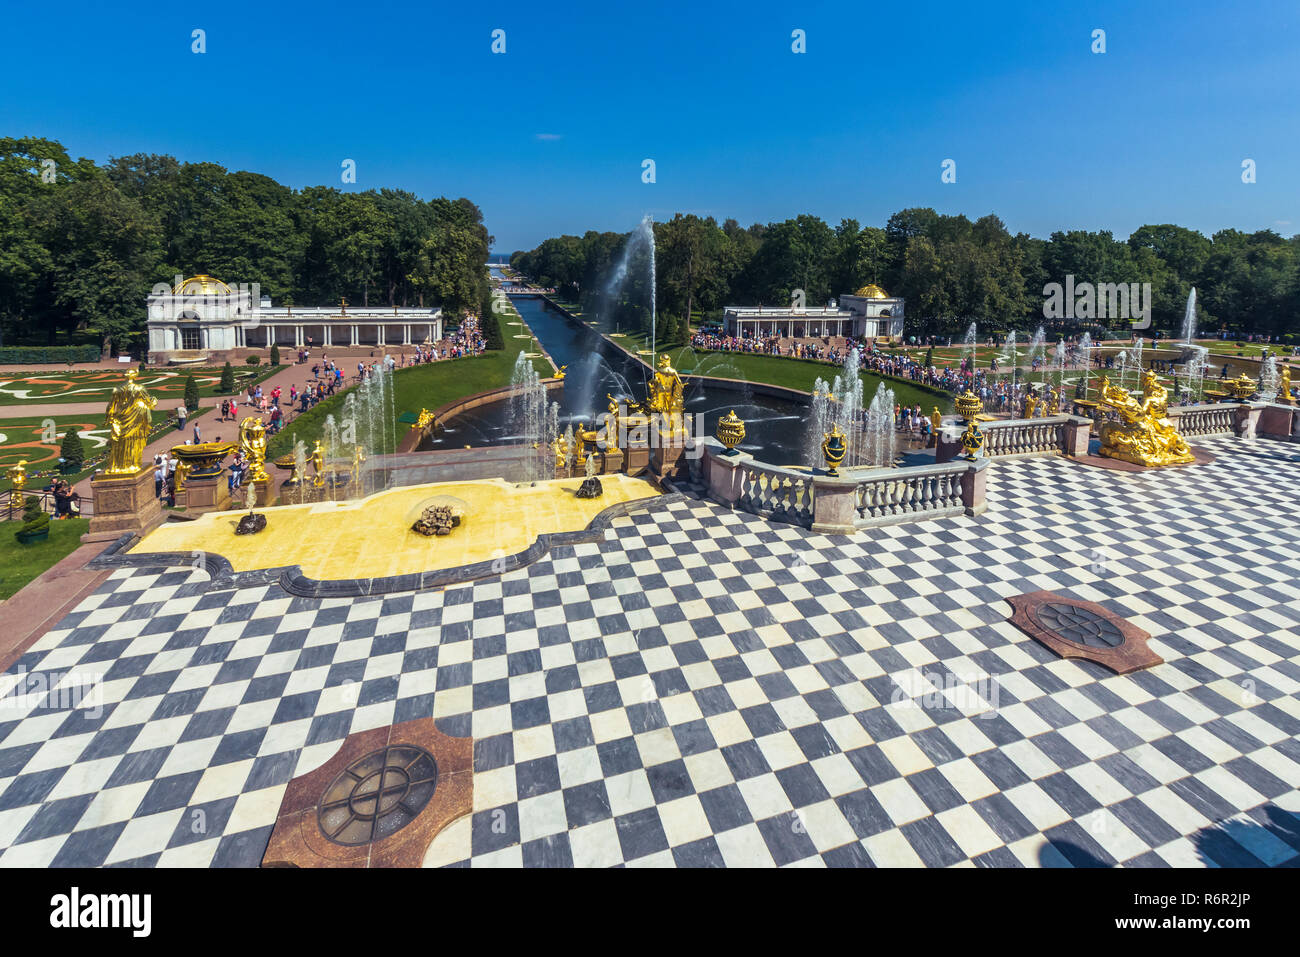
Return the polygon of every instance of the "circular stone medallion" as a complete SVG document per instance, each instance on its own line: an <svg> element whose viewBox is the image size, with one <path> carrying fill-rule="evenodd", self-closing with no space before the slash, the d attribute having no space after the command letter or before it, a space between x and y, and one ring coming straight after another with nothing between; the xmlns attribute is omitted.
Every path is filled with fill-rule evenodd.
<svg viewBox="0 0 1300 957"><path fill-rule="evenodd" d="M1044 627L1052 631L1063 640L1093 648L1113 648L1124 644L1124 635L1113 622L1097 615L1088 609L1062 603L1046 603L1036 613Z"/></svg>
<svg viewBox="0 0 1300 957"><path fill-rule="evenodd" d="M325 837L336 844L352 846L378 841L392 835L413 821L433 797L437 784L438 770L434 757L422 748L412 745L393 745L370 753L350 764L326 789L318 806L318 824Z"/></svg>

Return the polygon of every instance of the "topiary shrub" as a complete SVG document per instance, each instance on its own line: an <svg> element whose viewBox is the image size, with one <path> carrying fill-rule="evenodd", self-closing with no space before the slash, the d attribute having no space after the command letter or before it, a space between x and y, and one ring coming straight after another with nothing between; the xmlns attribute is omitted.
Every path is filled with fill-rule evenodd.
<svg viewBox="0 0 1300 957"><path fill-rule="evenodd" d="M260 362L260 357L253 355L247 356L246 363L250 366L257 366Z"/></svg>
<svg viewBox="0 0 1300 957"><path fill-rule="evenodd" d="M220 390L224 393L230 393L234 391L235 387L235 376L231 364L228 360L224 366L222 371L220 383Z"/></svg>
<svg viewBox="0 0 1300 957"><path fill-rule="evenodd" d="M33 542L47 540L49 531L50 518L41 508L37 497L29 496L26 500L23 515L24 522L20 529L14 533L16 540L21 544L25 545Z"/></svg>
<svg viewBox="0 0 1300 957"><path fill-rule="evenodd" d="M62 468L65 474L77 473L84 467L85 455L84 445L76 429L71 429L64 433L61 445L60 454L64 461Z"/></svg>
<svg viewBox="0 0 1300 957"><path fill-rule="evenodd" d="M186 407L191 413L196 412L199 406L199 389L193 375L187 375L184 385L184 402Z"/></svg>
<svg viewBox="0 0 1300 957"><path fill-rule="evenodd" d="M273 343L270 350L269 363L273 366L279 366L281 362L278 344Z"/></svg>

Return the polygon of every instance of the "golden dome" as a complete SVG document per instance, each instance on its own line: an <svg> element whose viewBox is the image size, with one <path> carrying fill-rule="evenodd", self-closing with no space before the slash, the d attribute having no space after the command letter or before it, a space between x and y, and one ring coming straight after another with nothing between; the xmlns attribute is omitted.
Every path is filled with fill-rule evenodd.
<svg viewBox="0 0 1300 957"><path fill-rule="evenodd" d="M225 283L206 274L198 274L185 280L173 290L174 295L189 296L220 296L229 295L233 292Z"/></svg>
<svg viewBox="0 0 1300 957"><path fill-rule="evenodd" d="M875 299L885 299L889 298L883 289L874 284L869 284L862 287L856 291L855 295L861 297Z"/></svg>

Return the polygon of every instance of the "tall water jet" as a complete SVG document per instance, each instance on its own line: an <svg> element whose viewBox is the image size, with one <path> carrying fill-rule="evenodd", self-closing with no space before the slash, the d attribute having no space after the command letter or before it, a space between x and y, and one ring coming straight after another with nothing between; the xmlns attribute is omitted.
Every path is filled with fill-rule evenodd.
<svg viewBox="0 0 1300 957"><path fill-rule="evenodd" d="M1196 291L1193 286L1189 292L1182 323L1181 335L1186 347L1184 354L1184 367L1188 397L1192 401L1197 401L1202 397L1204 376L1208 361L1209 347L1196 344Z"/></svg>
<svg viewBox="0 0 1300 957"><path fill-rule="evenodd" d="M1131 350L1129 350L1129 360L1125 367L1130 367L1134 370L1135 376L1134 389L1141 383L1143 364L1143 338L1138 336Z"/></svg>
<svg viewBox="0 0 1300 957"><path fill-rule="evenodd" d="M845 462L852 466L862 464L864 430L863 411L863 387L860 375L860 354L858 348L851 348L845 361L841 376L836 377L834 388L838 401L835 411L835 421L845 436L846 448Z"/></svg>
<svg viewBox="0 0 1300 957"><path fill-rule="evenodd" d="M550 450L554 438L548 438L550 419L546 386L530 360L522 351L518 355L512 371L510 407L512 424L521 441L538 453L528 457L522 481L533 481L553 477L553 455ZM548 456L552 462L548 471L545 467Z"/></svg>
<svg viewBox="0 0 1300 957"><path fill-rule="evenodd" d="M1017 380L1017 369L1018 355L1016 345L1016 333L1013 329L1007 336L1002 353L999 356L999 362L1010 370L1013 386Z"/></svg>
<svg viewBox="0 0 1300 957"><path fill-rule="evenodd" d="M1181 330L1181 336L1184 342L1190 345L1194 342L1196 330L1196 289L1192 287L1187 298Z"/></svg>
<svg viewBox="0 0 1300 957"><path fill-rule="evenodd" d="M1045 366L1045 330L1041 325L1032 336L1027 353L1027 360L1030 366L1030 382L1032 385L1032 376L1038 366Z"/></svg>
<svg viewBox="0 0 1300 957"><path fill-rule="evenodd" d="M636 314L628 299L642 281L647 285L645 300L649 313L649 338L650 366L657 347L657 310L656 295L657 273L653 219L647 214L633 231L627 235L620 255L609 274L608 278L587 307L595 312L598 324L622 335L621 318L629 308ZM571 370L568 386L578 385L571 405L579 409L587 409L594 415L598 404L595 400L596 365L602 361L598 354L592 353L592 369L586 368ZM649 373L646 364L642 364L642 394L645 394ZM644 275L634 268L642 255L646 261ZM630 388L626 397L632 397Z"/></svg>
<svg viewBox="0 0 1300 957"><path fill-rule="evenodd" d="M1056 390L1059 398L1063 389L1065 378L1065 363L1067 350L1064 338L1060 338L1053 351L1054 363L1056 367Z"/></svg>
<svg viewBox="0 0 1300 957"><path fill-rule="evenodd" d="M866 413L866 432L869 437L867 444L869 448L869 454L862 464L874 467L888 467L893 465L896 454L896 434L894 414L895 394L892 388L886 386L883 381L878 386Z"/></svg>
<svg viewBox="0 0 1300 957"><path fill-rule="evenodd" d="M834 401L830 384L824 379L819 377L815 380L810 402L811 410L809 427L805 434L804 463L811 468L823 468L823 459L821 446L825 433L829 432L833 421L832 405Z"/></svg>
<svg viewBox="0 0 1300 957"><path fill-rule="evenodd" d="M973 376L977 343L977 324L971 321L964 335L962 347L962 364L966 373Z"/></svg>
<svg viewBox="0 0 1300 957"><path fill-rule="evenodd" d="M1090 333L1085 332L1078 344L1078 351L1081 358L1083 370L1081 393L1078 397L1087 399L1089 391L1089 380L1091 365L1091 355L1094 348Z"/></svg>

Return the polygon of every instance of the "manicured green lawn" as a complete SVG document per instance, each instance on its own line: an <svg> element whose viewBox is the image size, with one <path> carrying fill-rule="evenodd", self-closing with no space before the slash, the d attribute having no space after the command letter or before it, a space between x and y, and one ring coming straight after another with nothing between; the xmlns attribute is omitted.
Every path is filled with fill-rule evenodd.
<svg viewBox="0 0 1300 957"><path fill-rule="evenodd" d="M80 537L88 531L89 519L76 518L51 522L48 541L21 545L15 539L13 533L22 526L20 521L4 522L0 530L0 599L8 599L24 586L72 552L80 545Z"/></svg>

